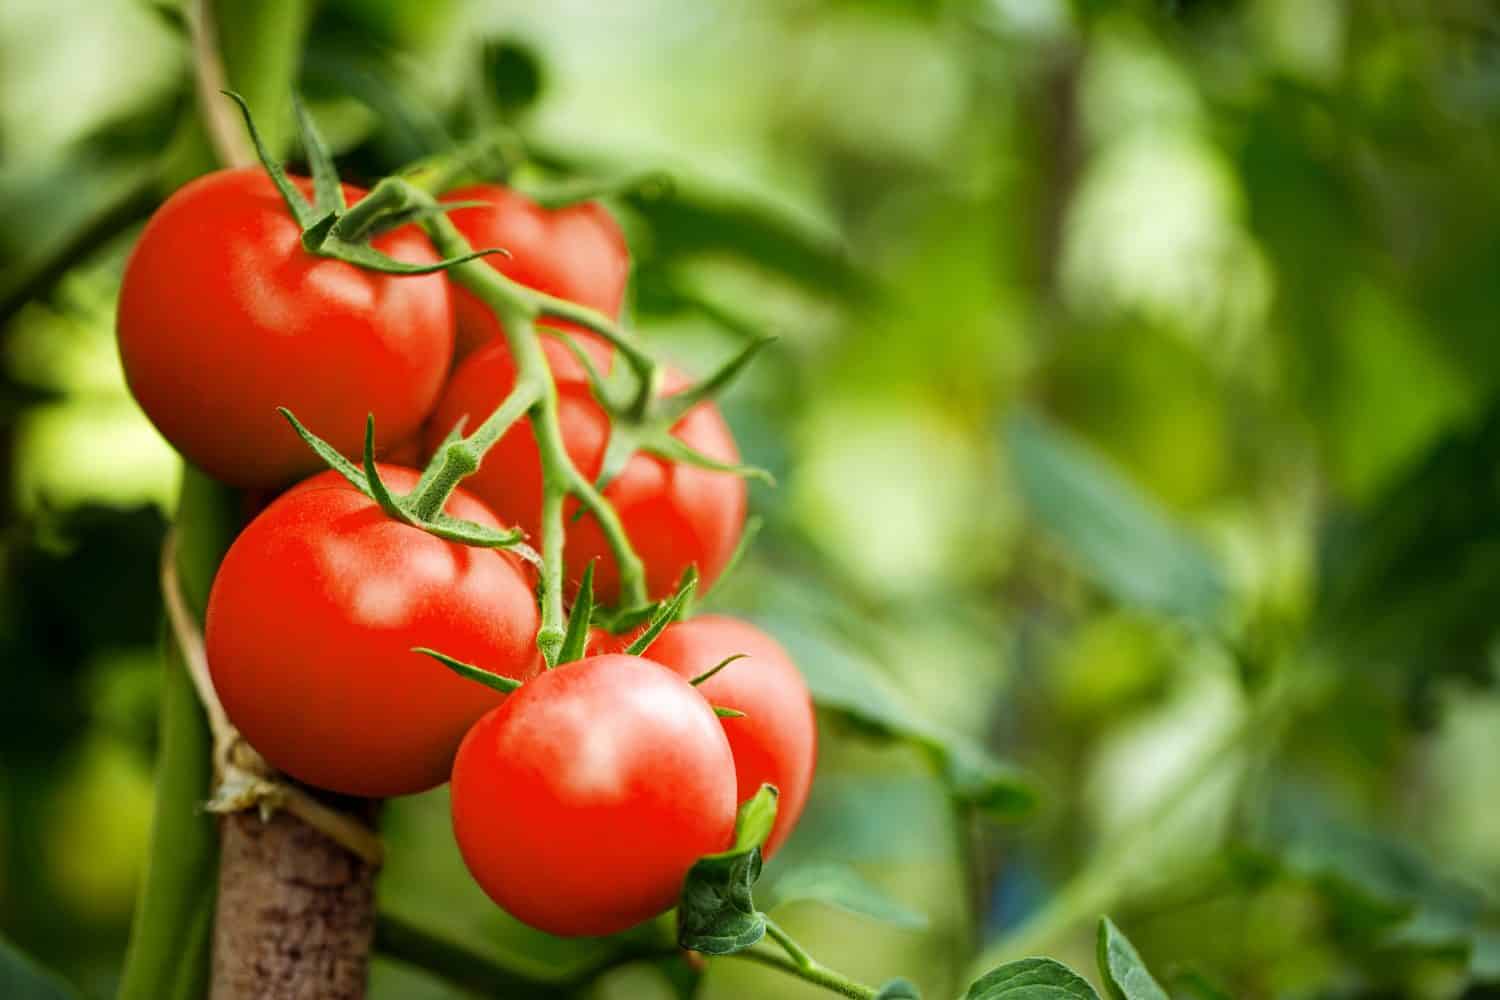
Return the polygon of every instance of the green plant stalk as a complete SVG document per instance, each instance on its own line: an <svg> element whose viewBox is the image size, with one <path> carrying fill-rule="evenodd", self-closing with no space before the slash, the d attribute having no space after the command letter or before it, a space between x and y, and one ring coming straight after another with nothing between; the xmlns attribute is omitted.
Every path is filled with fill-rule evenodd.
<svg viewBox="0 0 1500 1000"><path fill-rule="evenodd" d="M212 779L212 740L194 686L168 629L163 631L163 686L153 825L144 881L139 893L118 997L122 1000L191 1000L206 994L211 919L217 866L218 838L215 820L200 808L210 790ZM216 567L233 534L237 508L236 495L188 466L184 471L177 516L177 570L186 599L195 614L201 617Z"/></svg>
<svg viewBox="0 0 1500 1000"><path fill-rule="evenodd" d="M767 934L786 951L786 955L753 948L733 953L727 956L756 962L783 971L852 1000L872 1000L878 993L877 989L854 981L820 964L809 955L781 928L766 917Z"/></svg>

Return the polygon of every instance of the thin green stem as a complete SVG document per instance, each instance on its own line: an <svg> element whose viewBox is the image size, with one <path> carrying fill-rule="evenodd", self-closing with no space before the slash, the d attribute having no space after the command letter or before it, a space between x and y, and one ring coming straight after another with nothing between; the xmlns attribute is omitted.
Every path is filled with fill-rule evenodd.
<svg viewBox="0 0 1500 1000"><path fill-rule="evenodd" d="M562 611L563 501L571 492L598 521L617 564L622 600L627 606L640 606L648 602L644 567L612 506L578 469L567 452L559 418L556 386L533 322L544 309L548 298L516 283L483 262L471 261L455 266L450 272L454 279L478 297L494 312L504 331L517 371L517 386L529 386L536 396L526 409L537 442L543 475L543 624L537 640L544 652L555 657L565 634ZM473 250L448 217L438 214L422 221L439 254L458 257ZM498 412L480 430L487 431L492 420L498 425L506 415ZM367 200L375 200L378 188Z"/></svg>
<svg viewBox="0 0 1500 1000"><path fill-rule="evenodd" d="M752 961L790 974L842 996L858 1000L873 1000L877 995L877 989L857 982L819 964L786 937L785 933L768 920L768 931L775 938L785 948L795 948L802 960L772 952L753 948L733 953L727 957Z"/></svg>
<svg viewBox="0 0 1500 1000"><path fill-rule="evenodd" d="M376 184L369 194L339 216L332 229L333 235L349 242L357 242L366 234L385 216L402 212L425 204L429 199L410 185L396 178L384 178Z"/></svg>
<svg viewBox="0 0 1500 1000"><path fill-rule="evenodd" d="M413 512L421 521L430 521L440 512L461 480L478 469L484 456L512 425L536 403L542 392L533 382L525 381L517 384L503 402L471 435L446 443L442 449L442 465L429 482L425 483L413 500Z"/></svg>
<svg viewBox="0 0 1500 1000"><path fill-rule="evenodd" d="M565 542L564 509L566 491L549 478L544 481L542 511L542 618L537 641L548 667L556 666L566 636L562 598L563 558Z"/></svg>
<svg viewBox="0 0 1500 1000"><path fill-rule="evenodd" d="M439 195L456 187L504 176L525 159L525 152L519 136L508 127L500 126L489 129L474 140L458 148L443 152L414 164L402 172L402 178L411 185L432 195Z"/></svg>
<svg viewBox="0 0 1500 1000"><path fill-rule="evenodd" d="M570 301L541 293L531 292L541 316L571 322L604 338L623 356L638 380L637 395L631 406L631 416L638 420L643 419L650 403L657 396L659 373L655 360L625 331L598 311Z"/></svg>

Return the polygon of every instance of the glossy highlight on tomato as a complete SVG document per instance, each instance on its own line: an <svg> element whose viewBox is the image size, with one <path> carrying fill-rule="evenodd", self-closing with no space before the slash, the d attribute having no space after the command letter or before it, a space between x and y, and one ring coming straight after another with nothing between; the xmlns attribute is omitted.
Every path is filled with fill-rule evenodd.
<svg viewBox="0 0 1500 1000"><path fill-rule="evenodd" d="M448 283L442 275L392 276L308 253L300 243L300 228L264 170L257 167L219 171L195 180L174 193L151 218L127 262L118 308L118 343L129 388L157 429L189 460L222 482L244 487L276 487L319 468L321 464L276 410L287 406L308 427L346 455L360 452L368 413L375 413L378 447L399 441L418 430L437 398L452 359L453 313ZM420 231L411 225L377 237L371 245L400 261L422 263L438 259ZM357 202L365 192L345 185L346 201ZM311 182L294 179L305 193Z"/></svg>
<svg viewBox="0 0 1500 1000"><path fill-rule="evenodd" d="M450 542L394 520L332 470L300 484L259 513L231 546L215 579L207 611L206 646L213 683L230 719L255 749L280 770L310 785L350 795L381 797L419 792L446 781L458 745L468 727L505 696L452 673L411 648L425 645L522 681L541 669L534 637L540 622L529 569L511 554ZM496 528L500 525L482 503L460 489L447 502L448 514ZM419 475L413 470L381 465L382 479L395 491L411 490Z"/></svg>
<svg viewBox="0 0 1500 1000"><path fill-rule="evenodd" d="M473 877L497 904L530 926L562 936L603 935L623 931L674 906L688 870L701 856L726 849L732 840L736 811L734 766L729 745L710 705L691 685L660 664L634 656L606 654L563 665L531 680L475 725L460 747L452 777L452 812L457 843Z"/></svg>
<svg viewBox="0 0 1500 1000"><path fill-rule="evenodd" d="M617 223L599 202L584 202L553 209L545 208L519 192L498 184L481 184L455 190L443 196L445 201L476 201L484 204L451 211L448 216L475 249L496 247L508 250L509 256L493 255L485 259L500 272L522 285L593 309L611 319L617 319L623 304L630 264L628 248ZM467 290L456 286L457 352L459 358L504 335L499 321L481 301ZM608 342L566 321L544 320L546 324L570 333L601 370L608 370L613 352ZM544 336L541 343L554 370L576 376L583 371L571 353L557 338Z"/></svg>
<svg viewBox="0 0 1500 1000"><path fill-rule="evenodd" d="M806 681L781 645L767 633L743 620L721 615L703 615L668 626L651 644L646 655L691 681L733 655L746 654L702 683L697 690L714 705L743 712L745 716L720 719L734 755L740 802L751 798L765 782L780 790L776 821L763 851L768 858L777 852L795 827L808 798L816 765L817 733L813 703Z"/></svg>
<svg viewBox="0 0 1500 1000"><path fill-rule="evenodd" d="M746 516L747 488L741 477L637 453L604 491L646 567L648 589L653 600L671 595L687 567L696 566L704 588L710 587L726 567L741 537ZM542 469L530 424L520 421L507 432L464 484L504 519L521 527L534 539L541 529ZM471 431L499 405L515 383L515 365L506 344L494 343L475 353L457 369L426 430L429 455L459 420ZM585 477L598 479L609 437L609 417L594 398L587 380L557 377L559 417L568 454ZM589 562L596 560L594 590L603 604L619 600L618 568L602 531L592 514L573 520L574 502L568 512L565 561L568 578L576 584ZM672 431L680 440L717 461L736 464L740 457L731 433L715 405L708 401L691 409ZM684 377L669 372L665 387L668 394L687 385Z"/></svg>

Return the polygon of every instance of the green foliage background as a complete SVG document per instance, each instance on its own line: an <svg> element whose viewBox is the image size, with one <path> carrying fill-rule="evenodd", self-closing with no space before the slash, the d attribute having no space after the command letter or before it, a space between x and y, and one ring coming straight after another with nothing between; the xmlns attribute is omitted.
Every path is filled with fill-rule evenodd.
<svg viewBox="0 0 1500 1000"><path fill-rule="evenodd" d="M929 921L913 931L790 901L776 915L825 963L872 983L905 974L932 996L953 996L989 962L1043 952L1092 970L1093 918L1109 910L1175 996L1338 996L1492 996L1500 981L1497 635L1500 603L1500 354L1494 348L1500 241L1500 16L1482 0L1043 0L489 3L329 0L312 6L297 76L351 176L375 177L497 114L517 124L547 166L601 175L659 166L677 178L674 198L617 202L636 257L632 319L665 354L700 372L756 329L780 336L725 405L748 459L777 473L779 489L751 488L767 530L717 604L763 620L826 687L851 670L874 674L880 696L1038 774L1044 801L1029 823L994 825L953 804L927 751L875 741L843 711L827 714L815 797L800 831L766 876L810 862L848 861ZM113 994L149 832L159 679L155 565L178 465L124 393L112 342L112 302L124 256L146 213L197 163L190 53L176 4L143 0L11 0L0 7L0 512L0 932L93 997ZM591 967L599 947L526 933L486 903L458 866L441 791L387 809L393 856L381 886L388 910L532 976ZM706 976L705 998L816 995L770 971L721 961ZM614 970L587 993L598 1000L676 996L662 971L637 963ZM411 967L381 960L375 997L466 997ZM292 16L299 3L262 4L263 23ZM226 49L250 35L230 14Z"/></svg>

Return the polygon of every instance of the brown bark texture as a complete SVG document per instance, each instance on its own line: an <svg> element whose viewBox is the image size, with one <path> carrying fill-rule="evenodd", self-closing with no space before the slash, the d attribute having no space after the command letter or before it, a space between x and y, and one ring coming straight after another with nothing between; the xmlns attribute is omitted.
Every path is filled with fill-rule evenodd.
<svg viewBox="0 0 1500 1000"><path fill-rule="evenodd" d="M375 924L374 867L297 817L281 811L264 821L254 810L227 815L221 821L221 861L214 938L211 1000L357 1000L365 995L369 957Z"/></svg>

